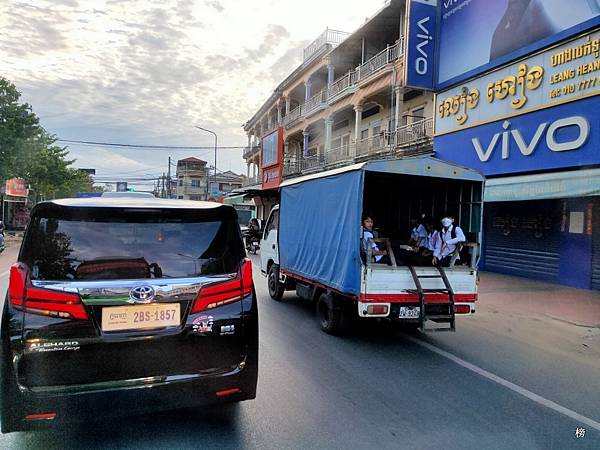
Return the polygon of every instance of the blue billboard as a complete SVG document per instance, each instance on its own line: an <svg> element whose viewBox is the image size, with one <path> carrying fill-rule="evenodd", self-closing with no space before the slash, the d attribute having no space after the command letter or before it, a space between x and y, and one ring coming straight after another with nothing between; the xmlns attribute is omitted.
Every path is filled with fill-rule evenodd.
<svg viewBox="0 0 600 450"><path fill-rule="evenodd" d="M479 171L485 175L498 175L514 173L530 172L600 164L600 97L594 96L577 101L474 127L441 135L435 138L435 151L438 158L456 163Z"/></svg>
<svg viewBox="0 0 600 450"><path fill-rule="evenodd" d="M437 23L438 13L437 5L439 0L411 0L409 7L409 15L407 48L405 85L409 87L432 90L434 88L435 58L435 47L437 39L438 29Z"/></svg>
<svg viewBox="0 0 600 450"><path fill-rule="evenodd" d="M438 60L437 86L442 89L460 82L588 29L600 24L600 0L441 0L440 32Z"/></svg>

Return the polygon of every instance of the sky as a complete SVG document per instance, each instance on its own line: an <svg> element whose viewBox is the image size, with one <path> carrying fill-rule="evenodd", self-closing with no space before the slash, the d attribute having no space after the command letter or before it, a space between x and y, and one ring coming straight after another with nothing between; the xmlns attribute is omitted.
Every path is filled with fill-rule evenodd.
<svg viewBox="0 0 600 450"><path fill-rule="evenodd" d="M80 0L24 1L0 0L0 74L14 83L22 94L22 101L29 103L45 128L61 139L152 145L174 145L213 146L213 135L194 129L195 125L214 130L221 146L244 146L248 142L242 126L266 100L280 81L301 63L303 49L327 27L351 32L384 5L382 0L304 0L300 2L259 0ZM114 181L126 178L152 178L166 172L169 155L175 160L195 156L213 164L213 150L121 150L69 144L70 157L76 160L74 167L97 169L97 179ZM246 172L241 149L218 152L217 168L223 171Z"/></svg>

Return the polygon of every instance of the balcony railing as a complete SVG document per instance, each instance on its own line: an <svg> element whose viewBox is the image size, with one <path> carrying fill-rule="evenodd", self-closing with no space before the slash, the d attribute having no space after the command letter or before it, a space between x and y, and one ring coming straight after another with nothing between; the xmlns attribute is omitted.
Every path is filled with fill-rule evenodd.
<svg viewBox="0 0 600 450"><path fill-rule="evenodd" d="M323 162L319 159L318 155L313 155L303 159L301 165L303 174L305 172L313 171L323 166Z"/></svg>
<svg viewBox="0 0 600 450"><path fill-rule="evenodd" d="M318 93L311 97L307 102L303 104L301 108L301 112L302 116L306 116L306 115L322 106L327 106L327 89L323 89Z"/></svg>
<svg viewBox="0 0 600 450"><path fill-rule="evenodd" d="M396 144L400 147L411 145L427 140L431 139L433 135L433 118L427 118L402 126L397 129Z"/></svg>
<svg viewBox="0 0 600 450"><path fill-rule="evenodd" d="M288 161L284 161L282 172L283 177L294 175L301 173L301 165L298 161L294 160L290 160Z"/></svg>
<svg viewBox="0 0 600 450"><path fill-rule="evenodd" d="M357 84L358 78L358 71L350 71L343 76L337 80L329 87L328 94L328 100L336 96L345 90Z"/></svg>
<svg viewBox="0 0 600 450"><path fill-rule="evenodd" d="M361 81L378 72L402 56L403 48L403 37L394 44L386 48L354 70L347 73L332 83L332 85L316 94L303 104L291 111L283 118L283 125L289 127L302 117L306 117L321 106L326 106L330 100L355 86ZM333 32L331 29L327 31Z"/></svg>
<svg viewBox="0 0 600 450"><path fill-rule="evenodd" d="M300 119L301 115L301 106L298 106L292 110L284 117L283 122L284 126L287 126L291 124L297 120Z"/></svg>
<svg viewBox="0 0 600 450"><path fill-rule="evenodd" d="M297 161L288 161L284 166L283 170L284 176L293 176L350 164L355 161L361 161L375 157L387 157L412 155L431 151L431 147L433 128L433 118L426 118L401 127L394 131L386 132L332 149L324 153L320 159L315 155Z"/></svg>
<svg viewBox="0 0 600 450"><path fill-rule="evenodd" d="M321 49L328 44L335 46L339 45L344 40L350 35L350 33L334 30L327 29L317 37L314 41L305 48L303 56L304 64L311 60L311 58L318 54Z"/></svg>
<svg viewBox="0 0 600 450"><path fill-rule="evenodd" d="M327 152L325 152L325 164L329 166L330 165L341 164L345 162L351 162L353 158L353 154L352 154L354 146L353 144L347 144L342 146L334 148Z"/></svg>
<svg viewBox="0 0 600 450"><path fill-rule="evenodd" d="M387 154L393 152L395 145L396 132L383 132L375 136L360 140L356 142L356 158L363 158L367 156Z"/></svg>
<svg viewBox="0 0 600 450"><path fill-rule="evenodd" d="M370 76L398 58L399 54L399 50L402 40L392 46L387 47L379 53L358 67L358 82Z"/></svg>

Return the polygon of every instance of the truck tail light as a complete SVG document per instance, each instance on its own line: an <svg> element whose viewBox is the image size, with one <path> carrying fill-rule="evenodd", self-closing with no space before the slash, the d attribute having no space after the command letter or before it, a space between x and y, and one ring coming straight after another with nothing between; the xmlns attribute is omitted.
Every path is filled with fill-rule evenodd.
<svg viewBox="0 0 600 450"><path fill-rule="evenodd" d="M456 304L454 305L455 309L455 313L458 314L470 314L471 310L471 306L467 304Z"/></svg>
<svg viewBox="0 0 600 450"><path fill-rule="evenodd" d="M10 303L29 313L63 318L84 319L89 318L79 295L72 293L51 290L32 286L29 277L29 269L24 263L16 263L11 267L9 285L9 299Z"/></svg>
<svg viewBox="0 0 600 450"><path fill-rule="evenodd" d="M196 313L238 301L252 292L252 267L249 259L245 259L240 265L240 267L236 277L225 281L213 283L202 286L194 302L191 313Z"/></svg>

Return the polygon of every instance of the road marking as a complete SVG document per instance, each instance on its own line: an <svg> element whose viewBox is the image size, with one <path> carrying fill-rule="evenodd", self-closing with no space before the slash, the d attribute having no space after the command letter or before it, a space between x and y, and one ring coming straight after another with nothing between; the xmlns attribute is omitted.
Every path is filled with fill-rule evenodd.
<svg viewBox="0 0 600 450"><path fill-rule="evenodd" d="M0 278L1 278L9 274L10 271L7 271L0 273Z"/></svg>
<svg viewBox="0 0 600 450"><path fill-rule="evenodd" d="M547 408L551 409L576 421L600 431L600 423L545 398L477 366L431 344L410 336L405 336L408 340L452 361L464 367L521 395Z"/></svg>

